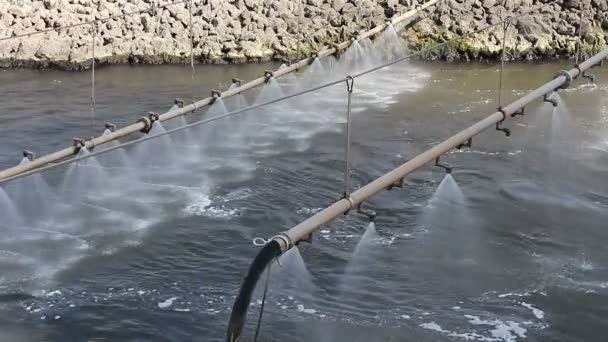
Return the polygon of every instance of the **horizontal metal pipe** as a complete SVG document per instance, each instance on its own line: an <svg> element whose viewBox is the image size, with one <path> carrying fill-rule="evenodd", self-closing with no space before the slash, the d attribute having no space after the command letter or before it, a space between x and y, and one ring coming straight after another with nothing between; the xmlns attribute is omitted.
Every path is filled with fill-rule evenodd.
<svg viewBox="0 0 608 342"><path fill-rule="evenodd" d="M516 101L478 122L410 160L393 170L352 193L348 199L341 199L325 209L282 234L288 237L291 245L287 246L282 239L274 239L281 244L284 252L300 241L305 239L322 225L329 222L359 205L364 201L432 161L471 138L502 121L510 119L512 114L523 108L535 100L561 87L571 79L575 78L582 72L597 64L602 60L608 58L608 49L597 54L579 66L567 72L570 77L562 75L545 84Z"/></svg>
<svg viewBox="0 0 608 342"><path fill-rule="evenodd" d="M55 162L73 155L77 153L77 149L71 148L66 148L59 151L37 158L30 162L14 166L0 171L0 180L5 179L38 168L47 164ZM99 136L87 141L85 145L88 149L109 142L127 135L147 128L145 123L141 122L137 122L117 130L110 134ZM213 97L207 97L192 104L170 111L159 116L159 120L162 122L196 111L198 109L213 103ZM263 84L266 82L266 77L260 77L234 88L228 90L222 93L222 98L227 98ZM273 72L273 77L279 77L297 70L310 64L314 58L308 57L285 68L280 69ZM432 0L424 5L412 10L393 20L393 24L407 19L441 0ZM325 57L335 53L340 49L348 47L352 42L348 41L337 45L338 49L334 48L329 48L321 50L318 55L320 57ZM358 40L362 40L382 31L389 25L383 24L359 36Z"/></svg>

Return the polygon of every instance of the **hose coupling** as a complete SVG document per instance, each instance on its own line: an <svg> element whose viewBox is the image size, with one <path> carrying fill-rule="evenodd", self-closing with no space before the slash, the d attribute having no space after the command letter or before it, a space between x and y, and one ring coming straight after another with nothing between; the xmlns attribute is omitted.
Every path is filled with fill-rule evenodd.
<svg viewBox="0 0 608 342"><path fill-rule="evenodd" d="M144 124L144 126L140 131L140 132L145 133L149 133L152 127L152 122L150 118L145 116L136 121L139 123L140 122Z"/></svg>
<svg viewBox="0 0 608 342"><path fill-rule="evenodd" d="M290 237L285 233L281 233L271 238L271 241L276 241L279 245L281 249L281 253L284 253L293 247L294 245Z"/></svg>

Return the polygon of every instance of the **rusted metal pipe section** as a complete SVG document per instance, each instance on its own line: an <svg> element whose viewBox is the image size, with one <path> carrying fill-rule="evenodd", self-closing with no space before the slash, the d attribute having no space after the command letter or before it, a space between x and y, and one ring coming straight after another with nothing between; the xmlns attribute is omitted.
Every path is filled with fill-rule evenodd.
<svg viewBox="0 0 608 342"><path fill-rule="evenodd" d="M74 149L70 147L38 158L31 162L22 164L0 171L0 180L8 178L40 167L74 155ZM135 123L117 130L112 133L93 138L87 141L85 147L88 149L120 138L136 132L145 132L150 130L152 122L142 118ZM395 18L389 23L382 24L367 32L358 36L356 40L363 40L383 31L390 23L395 24L415 15L421 11L442 0L432 0L425 4L407 12L399 17ZM162 122L184 115L194 112L201 108L212 104L214 100L213 96L201 100L191 104L160 115L158 120ZM241 93L250 89L264 84L267 79L266 75L258 78L221 93L222 98L227 98ZM308 57L287 67L272 72L272 77L277 78L300 69L309 65L314 59L314 57ZM337 45L333 48L322 49L317 55L319 58L328 56L348 47L353 41L348 41Z"/></svg>
<svg viewBox="0 0 608 342"><path fill-rule="evenodd" d="M410 160L354 192L347 197L340 200L294 227L271 238L266 246L273 246L271 250L276 251L276 245L280 246L280 254L284 253L302 241L306 241L319 227L350 211L359 207L365 200L386 189L393 187L395 183L400 183L405 177L429 163L434 161L444 154L468 141L478 134L507 120L520 113L523 108L540 97L569 85L571 81L588 69L597 64L608 57L608 49L601 52L569 71L560 71L553 80L547 83L514 102L502 108L487 117ZM259 265L260 256L258 256L249 271L245 281L235 302L228 326L226 342L236 342L241 335L251 295L248 291L252 291L255 287L250 283L255 279L259 279L257 272L261 272L265 269ZM264 248L260 254L269 252Z"/></svg>

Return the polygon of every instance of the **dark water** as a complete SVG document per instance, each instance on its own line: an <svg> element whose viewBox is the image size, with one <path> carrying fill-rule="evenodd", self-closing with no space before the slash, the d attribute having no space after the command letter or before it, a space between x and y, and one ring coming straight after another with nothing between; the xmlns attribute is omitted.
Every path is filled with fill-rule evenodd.
<svg viewBox="0 0 608 342"><path fill-rule="evenodd" d="M608 81L607 69L595 69L599 84L590 87L581 80L560 94L563 103L554 114L550 105L537 102L526 109L526 116L505 124L514 131L510 138L491 130L474 139L473 148L452 152L441 160L452 165L462 198L450 183L433 196L445 173L431 165L410 176L404 189L382 193L367 204L377 212L376 231L357 246L368 225L366 218L355 214L338 218L315 235L313 244L299 248L311 276L310 285L297 257L291 262L299 267L288 277L271 276L270 296L262 326L260 341L603 341L608 314L608 225ZM255 237L267 238L296 224L337 199L342 192L345 84L309 96L100 157L93 163L61 168L1 186L14 208L5 205L0 250L0 341L222 341L233 300L244 275L258 248L251 243ZM167 111L175 97L205 97L214 88L226 89L231 76L250 79L277 65L199 67L193 88L188 67L114 67L97 70L97 115L89 114L89 74L48 71L0 71L0 167L16 164L24 147L43 154L68 145L74 136L99 135L104 121L127 125L148 111ZM494 64L401 64L355 81L353 139L354 185L359 187L494 110L498 72ZM548 80L565 64L508 64L503 98L509 102ZM280 87L264 89L262 98L293 91L298 84L312 84L334 78L344 69L325 63L314 72L279 80ZM260 298L258 293L251 309L245 335L251 341ZM248 103L255 102L260 90L245 94ZM301 275L295 286L280 286ZM193 114L189 122L207 114L203 111ZM227 108L236 107L236 102L226 100ZM17 223L8 223L11 211Z"/></svg>

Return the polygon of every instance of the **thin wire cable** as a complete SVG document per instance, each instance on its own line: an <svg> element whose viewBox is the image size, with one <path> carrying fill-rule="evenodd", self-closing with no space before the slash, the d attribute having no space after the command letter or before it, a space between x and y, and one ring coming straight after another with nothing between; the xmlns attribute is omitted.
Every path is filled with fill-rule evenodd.
<svg viewBox="0 0 608 342"><path fill-rule="evenodd" d="M509 25L509 21L506 21L503 25L503 29L501 53L501 64L499 76L498 93L498 104L499 108L502 108L502 99L503 79L505 62L506 52L506 44L507 32ZM501 20L503 21L505 20L504 15L504 6L501 12ZM506 0L502 3L506 8Z"/></svg>
<svg viewBox="0 0 608 342"><path fill-rule="evenodd" d="M96 108L95 85L95 60L96 56L95 51L97 28L96 23L93 21L91 25L92 41L92 49L91 72L91 124L93 129L95 126ZM93 18L95 18L94 13L93 9Z"/></svg>
<svg viewBox="0 0 608 342"><path fill-rule="evenodd" d="M346 161L344 176L344 184L345 188L344 193L344 198L348 198L350 196L351 180L350 182L351 164L351 113L352 95L354 87L354 80L352 77L348 76L346 80L347 92L347 98L346 129L345 136L346 134L345 151L345 163Z"/></svg>
<svg viewBox="0 0 608 342"><path fill-rule="evenodd" d="M257 342L261 326L265 305L266 300L269 286L270 278L270 274L271 264L269 264L267 268L267 275L263 293L262 302L255 332L254 341L255 342Z"/></svg>
<svg viewBox="0 0 608 342"><path fill-rule="evenodd" d="M346 81L346 78L342 78L335 81L330 82L279 98L245 108L202 120L182 126L151 136L145 136L139 139L117 145L112 147L69 159L53 164L51 164L0 180L0 184L63 165L75 162L115 150L133 145L180 131L193 127L209 123L232 116L286 100L309 93L323 89ZM407 60L438 48L443 47L460 39L468 37L504 23L505 22L499 22L460 36L428 48L397 59L377 67L372 68L352 76L353 79L369 74L388 66L396 64L402 61ZM530 11L513 16L506 20L510 20L539 10L559 0L544 4Z"/></svg>
<svg viewBox="0 0 608 342"><path fill-rule="evenodd" d="M94 21L97 23L102 23L106 21L123 18L126 17L147 12L151 12L152 10L166 8L175 5L186 3L191 0L180 0L165 5L161 5L156 7L151 7L147 9L124 13L123 14L97 19ZM16 39L41 34L73 28L78 27L90 25L92 23L89 21L85 21L85 22L53 28L37 31L26 33L8 37L4 37L0 38L0 42L1 41Z"/></svg>
<svg viewBox="0 0 608 342"><path fill-rule="evenodd" d="M193 0L190 0L188 4L189 10L189 27L190 49L190 55L191 77L191 94L192 102L195 103L195 92L194 88L195 84L195 74L196 72L194 64L194 52L193 29L192 14Z"/></svg>
<svg viewBox="0 0 608 342"><path fill-rule="evenodd" d="M583 21L585 13L585 7L584 2L581 1L581 15L579 23L578 32L577 50L575 56L575 63L578 64L580 57L582 46L582 29Z"/></svg>

